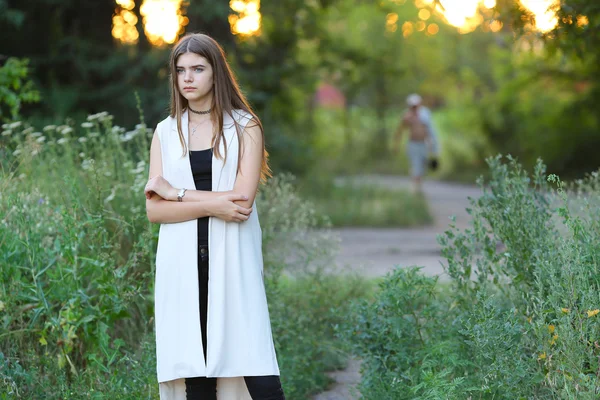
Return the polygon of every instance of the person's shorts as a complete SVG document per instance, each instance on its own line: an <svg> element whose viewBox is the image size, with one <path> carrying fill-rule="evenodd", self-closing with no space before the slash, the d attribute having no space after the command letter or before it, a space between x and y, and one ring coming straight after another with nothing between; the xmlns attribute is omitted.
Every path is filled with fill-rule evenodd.
<svg viewBox="0 0 600 400"><path fill-rule="evenodd" d="M420 177L424 175L427 163L428 152L426 142L410 141L409 140L407 148L408 156L410 160L411 164L411 175L414 177Z"/></svg>

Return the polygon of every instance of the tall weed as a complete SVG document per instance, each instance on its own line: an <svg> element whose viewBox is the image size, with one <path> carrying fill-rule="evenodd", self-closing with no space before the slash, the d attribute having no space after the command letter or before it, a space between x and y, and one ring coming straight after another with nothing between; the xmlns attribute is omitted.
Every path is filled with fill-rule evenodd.
<svg viewBox="0 0 600 400"><path fill-rule="evenodd" d="M72 120L62 125L50 125L39 131L23 122L4 124L0 142L5 158L0 174L0 398L146 398L157 399L153 328L154 256L158 227L147 222L143 190L147 177L148 152L152 132L142 121L131 132L113 125L111 115L99 112L78 126ZM328 384L325 370L342 362L342 355L333 340L332 325L342 319L333 309L366 292L369 286L359 280L337 280L322 273L324 266L330 264L338 243L310 204L297 195L292 176L277 176L262 188L257 202L262 226L267 292L284 388L289 399L301 399Z"/></svg>
<svg viewBox="0 0 600 400"><path fill-rule="evenodd" d="M595 399L600 395L600 346L597 335L600 327L600 287L599 283L600 239L599 174L593 174L567 188L555 175L547 176L540 160L530 176L512 157L488 159L491 180L479 182L483 193L480 198L471 200L469 211L473 221L468 229L462 230L453 225L439 240L448 263L446 271L451 279L448 290L439 287L433 279L420 276L415 269L398 270L389 276L372 303L362 303L342 333L364 360L364 376L360 389L365 398L424 399L428 398L471 399L523 398L534 399Z"/></svg>

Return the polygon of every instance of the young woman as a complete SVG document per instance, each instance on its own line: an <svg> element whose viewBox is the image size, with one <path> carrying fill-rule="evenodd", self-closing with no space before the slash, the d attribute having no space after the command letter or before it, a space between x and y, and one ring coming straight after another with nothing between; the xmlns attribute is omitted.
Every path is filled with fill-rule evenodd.
<svg viewBox="0 0 600 400"><path fill-rule="evenodd" d="M209 36L189 33L174 46L170 58L171 80L171 115L158 124L151 144L149 180L145 188L147 216L150 221L161 224L156 258L155 313L158 377L161 400L207 399L234 400L242 399L265 400L284 400L273 342L264 287L261 230L254 201L259 183L269 175L262 125L242 94L220 46Z"/></svg>

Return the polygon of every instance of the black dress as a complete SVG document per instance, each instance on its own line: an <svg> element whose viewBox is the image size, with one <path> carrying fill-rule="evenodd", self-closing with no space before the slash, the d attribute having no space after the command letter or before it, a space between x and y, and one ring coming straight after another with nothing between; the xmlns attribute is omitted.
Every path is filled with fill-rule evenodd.
<svg viewBox="0 0 600 400"><path fill-rule="evenodd" d="M198 219L198 266L199 288L199 297L200 313L201 329L205 361L206 361L207 345L206 347L207 337L206 331L207 319L208 285L208 275L209 271L208 256L208 229L209 217L203 217ZM212 148L204 150L190 151L190 162L196 190L212 191Z"/></svg>
<svg viewBox="0 0 600 400"><path fill-rule="evenodd" d="M190 162L196 190L211 191L212 189L212 148L204 150L190 151ZM198 218L198 245L208 245L208 223L209 217Z"/></svg>
<svg viewBox="0 0 600 400"><path fill-rule="evenodd" d="M206 329L207 323L208 282L209 265L208 260L208 227L209 217L198 218L198 261L199 295L201 330L205 361L206 362L207 347L206 343L207 339ZM275 400L285 400L279 376L253 376L244 378L245 382L252 399L260 400L264 399ZM190 162L196 190L212 191L212 149L205 150L190 151ZM200 377L185 378L186 400L216 400L216 392L217 382L216 378Z"/></svg>

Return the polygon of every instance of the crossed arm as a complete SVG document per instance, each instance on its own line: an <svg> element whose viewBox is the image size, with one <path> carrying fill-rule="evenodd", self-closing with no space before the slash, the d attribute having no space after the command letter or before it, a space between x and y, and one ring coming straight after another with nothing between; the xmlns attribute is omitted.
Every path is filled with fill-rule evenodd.
<svg viewBox="0 0 600 400"><path fill-rule="evenodd" d="M187 189L182 202L177 202L177 193L180 188L173 188L168 181L161 176L162 168L162 158L159 138L155 131L151 146L149 180L144 191L146 198L146 210L149 221L156 223L172 223L186 221L208 216L216 217L226 221L243 222L249 217L259 184L263 153L263 137L259 126L250 121L242 136L242 147L243 151L240 162L240 168L232 191L220 192L193 190Z"/></svg>

